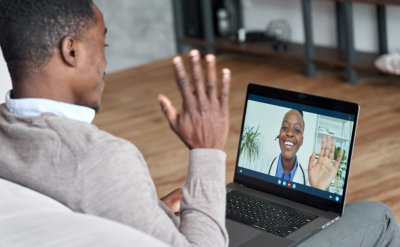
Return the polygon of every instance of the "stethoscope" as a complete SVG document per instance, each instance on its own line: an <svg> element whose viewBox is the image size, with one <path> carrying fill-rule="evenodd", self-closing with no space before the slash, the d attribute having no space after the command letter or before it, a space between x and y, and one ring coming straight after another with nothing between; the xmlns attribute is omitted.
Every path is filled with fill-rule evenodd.
<svg viewBox="0 0 400 247"><path fill-rule="evenodd" d="M305 174L303 169L300 163L298 161L298 168L299 166L303 176L303 184L306 185L306 183ZM268 175L271 175L271 171L273 164L277 158L278 156L274 158L270 165L269 172L268 170Z"/></svg>

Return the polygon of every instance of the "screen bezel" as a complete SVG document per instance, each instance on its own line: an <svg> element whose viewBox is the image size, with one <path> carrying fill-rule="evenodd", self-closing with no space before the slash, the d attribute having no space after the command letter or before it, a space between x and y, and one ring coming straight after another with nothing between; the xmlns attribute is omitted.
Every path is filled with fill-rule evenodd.
<svg viewBox="0 0 400 247"><path fill-rule="evenodd" d="M291 200L324 210L334 212L340 215L344 212L343 211L346 195L352 155L356 133L359 110L359 105L355 103L312 95L298 92L275 88L267 86L250 83L247 88L240 135L239 140L234 178L234 182L252 188L268 193L270 193ZM354 115L354 120L353 129L348 156L347 170L343 189L343 193L341 202L337 202L314 195L284 187L276 184L246 176L238 172L239 151L242 140L242 136L246 113L249 94L261 96L314 107L340 112L348 114Z"/></svg>

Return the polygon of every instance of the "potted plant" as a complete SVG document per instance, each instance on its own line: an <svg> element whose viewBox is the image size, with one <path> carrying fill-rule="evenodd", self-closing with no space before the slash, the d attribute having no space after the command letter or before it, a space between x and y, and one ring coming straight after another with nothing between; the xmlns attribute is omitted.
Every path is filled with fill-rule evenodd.
<svg viewBox="0 0 400 247"><path fill-rule="evenodd" d="M258 158L259 153L260 139L261 134L259 131L259 125L256 129L255 127L246 125L243 132L242 137L239 154L240 153L241 157L245 157L245 162L246 160L250 163Z"/></svg>
<svg viewBox="0 0 400 247"><path fill-rule="evenodd" d="M339 166L335 179L335 186L336 190L341 189L343 189L346 172L347 166L347 159L346 152L347 151L343 150L343 155L341 160ZM336 160L338 156L341 149L340 147L335 147L334 155L334 159Z"/></svg>

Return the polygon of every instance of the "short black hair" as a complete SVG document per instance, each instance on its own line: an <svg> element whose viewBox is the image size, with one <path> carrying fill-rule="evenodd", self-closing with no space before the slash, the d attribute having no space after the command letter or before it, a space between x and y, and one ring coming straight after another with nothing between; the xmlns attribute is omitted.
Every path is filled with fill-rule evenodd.
<svg viewBox="0 0 400 247"><path fill-rule="evenodd" d="M305 129L305 124L303 112L302 110L292 109L293 110L299 112L302 118L303 122L303 133Z"/></svg>
<svg viewBox="0 0 400 247"><path fill-rule="evenodd" d="M0 0L0 45L3 51L3 55L7 63L12 76L18 76L14 73L23 73L31 69L36 69L46 64L56 48L60 47L62 39L68 35L76 39L80 39L87 29L97 22L92 0Z"/></svg>
<svg viewBox="0 0 400 247"><path fill-rule="evenodd" d="M301 116L303 121L303 132L305 128L305 124L303 112L302 110L294 109L290 109L289 111L285 113L284 117L285 119L285 117L290 111L294 111L298 112Z"/></svg>
<svg viewBox="0 0 400 247"><path fill-rule="evenodd" d="M299 112L302 117L305 117L303 115L303 111L299 110L295 110Z"/></svg>

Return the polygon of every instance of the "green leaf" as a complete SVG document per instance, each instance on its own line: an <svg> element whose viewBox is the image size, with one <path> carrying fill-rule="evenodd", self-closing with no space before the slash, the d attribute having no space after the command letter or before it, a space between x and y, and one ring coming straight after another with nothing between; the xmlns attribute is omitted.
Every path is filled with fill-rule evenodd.
<svg viewBox="0 0 400 247"><path fill-rule="evenodd" d="M240 154L244 154L248 159L251 162L257 159L259 154L259 139L261 135L259 131L259 125L255 130L255 126L245 126L244 129L242 136L242 142L240 148Z"/></svg>

